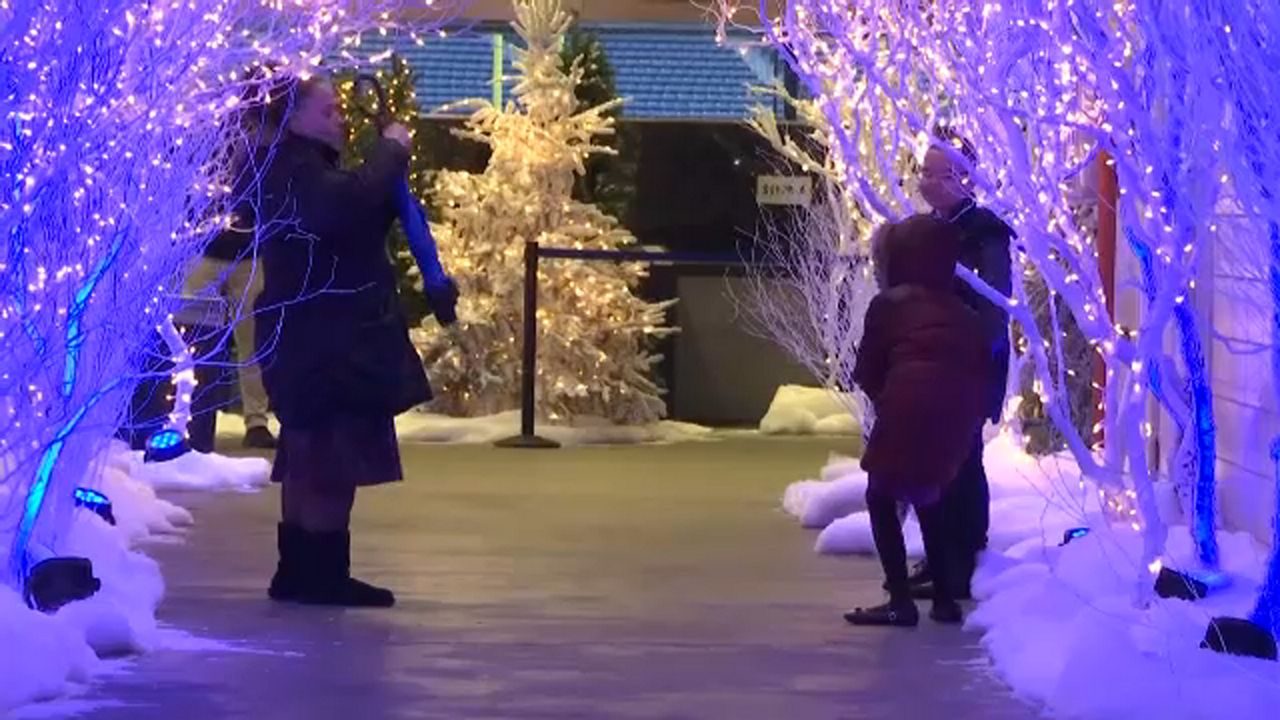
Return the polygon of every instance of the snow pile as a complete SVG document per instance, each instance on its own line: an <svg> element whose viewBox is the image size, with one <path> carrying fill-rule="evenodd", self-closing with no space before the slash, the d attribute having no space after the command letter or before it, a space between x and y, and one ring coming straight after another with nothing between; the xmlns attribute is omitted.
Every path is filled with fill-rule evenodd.
<svg viewBox="0 0 1280 720"><path fill-rule="evenodd" d="M269 484L271 471L271 462L259 457L237 458L192 451L164 463L143 463L142 453L132 453L130 457L134 477L156 489L168 490L236 491L245 492L255 491Z"/></svg>
<svg viewBox="0 0 1280 720"><path fill-rule="evenodd" d="M141 460L134 455L125 444L113 441L104 456L99 477L95 487L110 499L117 524L115 530L131 546L153 537L177 534L180 530L193 524L193 518L187 510L157 496L155 484L140 479ZM158 474L153 467L148 473L151 479L155 479Z"/></svg>
<svg viewBox="0 0 1280 720"><path fill-rule="evenodd" d="M686 423L667 421L637 426L616 425L606 420L579 419L571 426L538 423L536 430L537 434L565 445L635 444L648 443L671 443L707 439L712 432L709 428ZM397 418L396 423L398 435L401 441L464 444L486 444L520 434L520 411L510 411L490 416L471 418L458 418L422 412L409 412Z"/></svg>
<svg viewBox="0 0 1280 720"><path fill-rule="evenodd" d="M984 456L992 494L990 550L984 554L972 589L980 604L968 617L968 627L984 632L982 641L1000 675L1021 696L1044 703L1055 718L1160 718L1164 720L1206 720L1269 717L1280 704L1280 664L1217 654L1198 648L1211 618L1221 616L1248 617L1264 575L1268 551L1246 533L1219 533L1223 571L1231 580L1227 587L1196 603L1157 599L1143 610L1136 604L1142 540L1130 527L1111 528L1103 520L1095 486L1082 480L1074 462L1065 457L1035 459L1022 452L1011 435L1004 432L987 443ZM783 507L806 527L823 528L815 545L821 553L875 553L864 502L866 476L854 460L833 455L820 478L792 484L784 494ZM1174 526L1162 564L1173 569L1196 569L1194 547L1185 526ZM919 525L910 517L904 529L910 553L922 555ZM1080 526L1094 531L1063 546L1064 531Z"/></svg>
<svg viewBox="0 0 1280 720"><path fill-rule="evenodd" d="M1096 494L1080 485L1078 467L1067 457L1033 458L1022 452L1011 433L999 433L985 445L984 458L992 496L990 548L999 552L1030 539L1059 542L1065 531L1085 524L1086 514L1097 508ZM821 479L795 482L784 492L783 507L807 528L823 528L816 541L816 551L825 554L874 553L874 545L864 499L867 479L856 460L836 456L823 469ZM904 528L909 554L916 558L924 555L919 525L913 515L907 518Z"/></svg>
<svg viewBox="0 0 1280 720"><path fill-rule="evenodd" d="M800 519L802 526L806 528L823 528L841 518L865 509L866 473L861 470L859 459L833 454L821 471L821 478L817 480L805 480L791 484L784 493L783 504L785 510Z"/></svg>
<svg viewBox="0 0 1280 720"><path fill-rule="evenodd" d="M1213 653L1199 648L1210 619L1216 616L1247 617L1263 577L1267 552L1246 533L1219 533L1223 568L1234 584L1196 603L1157 599L1146 610L1135 607L1135 584L1142 542L1137 532L1126 528L1093 532L1062 547L1030 540L1003 554L986 553L973 589L982 604L970 615L967 626L984 631L983 642L1000 674L1022 696L1043 702L1055 716L1093 718L1145 717L1177 720L1269 717L1280 703L1280 664ZM1192 542L1185 527L1176 527L1163 563L1174 568L1195 568Z"/></svg>
<svg viewBox="0 0 1280 720"><path fill-rule="evenodd" d="M99 667L100 659L147 651L155 646L159 635L154 613L163 596L164 585L159 566L148 557L131 549L130 537L123 527L113 527L88 510L78 509L58 548L61 555L89 558L103 587L91 598L69 604L50 616L28 608L18 593L6 585L0 585L0 664L0 712L29 702L53 699L65 693L68 683L84 683ZM146 494L124 495L112 499L116 512L125 517L146 518L164 516L168 508L149 509L132 505ZM0 541L6 548L11 538L3 537Z"/></svg>
<svg viewBox="0 0 1280 720"><path fill-rule="evenodd" d="M858 406L852 397L841 397L826 389L784 384L777 391L768 410L759 425L760 432L767 435L861 435L861 417L850 410Z"/></svg>
<svg viewBox="0 0 1280 720"><path fill-rule="evenodd" d="M67 530L58 538L57 555L89 558L103 588L91 598L66 605L51 616L29 609L16 590L0 583L0 713L29 702L53 699L66 693L69 683L85 683L100 667L101 659L147 651L166 643L166 633L156 626L155 611L164 594L164 584L158 563L136 550L142 543L178 536L194 521L188 511L157 496L155 488L248 489L266 483L270 465L259 459L245 461L194 452L167 463L147 464L124 444L112 440L93 466L94 477L84 484L100 491L110 500L117 524L112 526L91 511L77 507ZM0 547L9 547L13 537L0 534ZM0 503L11 502L6 488L0 487Z"/></svg>

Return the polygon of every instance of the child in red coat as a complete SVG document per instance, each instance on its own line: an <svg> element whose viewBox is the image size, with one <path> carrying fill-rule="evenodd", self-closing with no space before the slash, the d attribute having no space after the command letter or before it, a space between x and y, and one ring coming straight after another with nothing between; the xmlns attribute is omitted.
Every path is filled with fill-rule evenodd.
<svg viewBox="0 0 1280 720"><path fill-rule="evenodd" d="M868 474L867 502L876 546L885 574L890 600L886 605L846 613L846 620L856 625L916 625L920 619L909 588L905 544L897 509L899 502L914 505L924 537L926 554L937 585L931 617L940 622L958 623L962 613L954 598L954 584L939 501L965 459L984 418L991 363L979 318L954 293L954 276L962 239L954 226L932 216L918 215L891 226L877 240L882 288L867 310L853 379L873 402L875 419L861 465Z"/></svg>

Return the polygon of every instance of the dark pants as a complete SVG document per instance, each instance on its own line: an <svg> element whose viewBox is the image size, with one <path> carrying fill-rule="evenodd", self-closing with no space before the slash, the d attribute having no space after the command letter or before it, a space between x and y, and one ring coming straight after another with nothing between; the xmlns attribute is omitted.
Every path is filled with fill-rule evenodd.
<svg viewBox="0 0 1280 720"><path fill-rule="evenodd" d="M941 504L946 526L945 533L956 554L956 579L966 584L971 578L976 567L977 555L987 547L990 518L990 491L983 463L984 446L980 432L957 476L944 494ZM932 559L929 563L932 570Z"/></svg>
<svg viewBox="0 0 1280 720"><path fill-rule="evenodd" d="M895 498L869 489L866 497L876 549L886 578L886 584L892 600L897 602L910 601L911 593L908 581L907 555L901 521L898 510L899 504ZM932 505L915 508L922 532L928 564L935 580L935 600L951 600L953 595L948 590L955 587L953 571L956 566L953 556L954 547L949 538L943 503L939 502ZM874 488L876 484L873 480L868 486Z"/></svg>

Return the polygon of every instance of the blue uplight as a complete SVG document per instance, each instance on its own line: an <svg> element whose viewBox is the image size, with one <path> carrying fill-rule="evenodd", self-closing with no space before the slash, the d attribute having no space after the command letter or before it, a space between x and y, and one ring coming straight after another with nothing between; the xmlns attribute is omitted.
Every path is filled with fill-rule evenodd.
<svg viewBox="0 0 1280 720"><path fill-rule="evenodd" d="M1082 538L1088 535L1090 531L1088 527L1080 527L1070 529L1064 532L1063 539L1061 546L1064 546L1075 540Z"/></svg>
<svg viewBox="0 0 1280 720"><path fill-rule="evenodd" d="M92 512L100 517L109 524L114 526L116 522L111 501L102 493L89 488L79 487L74 492L75 504Z"/></svg>
<svg viewBox="0 0 1280 720"><path fill-rule="evenodd" d="M144 456L144 462L166 462L181 456L191 450L183 434L177 430L166 428L152 435L147 441Z"/></svg>

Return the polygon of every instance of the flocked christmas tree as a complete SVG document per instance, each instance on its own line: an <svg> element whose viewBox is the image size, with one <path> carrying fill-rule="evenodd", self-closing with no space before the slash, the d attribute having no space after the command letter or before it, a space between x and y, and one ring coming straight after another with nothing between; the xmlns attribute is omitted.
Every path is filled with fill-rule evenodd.
<svg viewBox="0 0 1280 720"><path fill-rule="evenodd" d="M492 155L483 173L440 172L433 191L439 215L433 229L446 267L453 273L461 292L458 325L445 331L429 320L415 335L438 395L436 409L455 415L481 415L518 408L524 243L532 240L547 246L598 249L634 247L635 237L597 207L574 200L571 193L590 156L612 151L598 142L612 133L615 101L580 110L574 92L584 73L580 62L564 70L560 55L571 19L557 0L518 0L514 27L525 47L517 50L515 98L500 108L478 99L461 104L476 108L459 135L490 146ZM555 421L602 417L618 423L644 423L660 418L666 410L652 372L658 357L651 352L653 338L665 332L665 304L646 302L634 293L646 270L634 264L558 260L542 262L539 277L537 402L540 416Z"/></svg>

